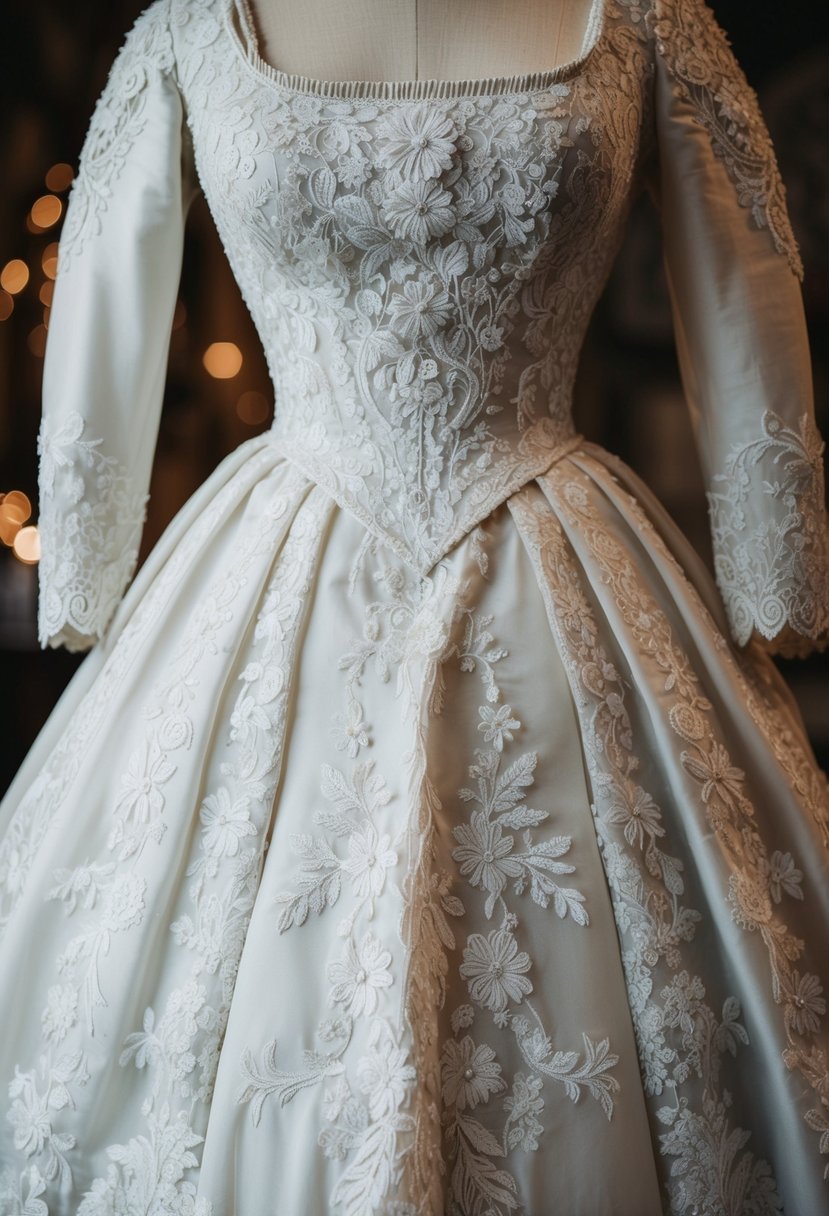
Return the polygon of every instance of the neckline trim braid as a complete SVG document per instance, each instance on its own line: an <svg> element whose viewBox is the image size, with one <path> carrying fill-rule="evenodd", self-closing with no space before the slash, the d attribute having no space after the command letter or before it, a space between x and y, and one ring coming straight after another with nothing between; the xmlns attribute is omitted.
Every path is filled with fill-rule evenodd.
<svg viewBox="0 0 829 1216"><path fill-rule="evenodd" d="M443 79L431 78L399 80L326 80L298 73L289 73L273 66L263 59L249 0L226 0L225 19L229 31L238 51L250 68L285 91L323 98L364 98L394 100L438 99L542 92L552 85L572 78L582 71L600 43L604 32L608 0L592 0L580 54L574 59L547 69L478 78ZM233 17L234 9L243 35L235 28Z"/></svg>

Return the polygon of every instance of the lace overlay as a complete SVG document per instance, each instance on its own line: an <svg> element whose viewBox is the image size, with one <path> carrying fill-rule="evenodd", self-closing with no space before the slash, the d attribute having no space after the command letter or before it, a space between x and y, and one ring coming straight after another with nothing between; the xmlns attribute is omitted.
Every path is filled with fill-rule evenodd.
<svg viewBox="0 0 829 1216"><path fill-rule="evenodd" d="M796 429L770 410L762 419L762 436L732 448L722 472L715 475L709 495L717 579L738 643L745 644L754 629L765 639L774 639L787 626L803 639L827 643L829 626L829 537L824 502L823 443L810 416L802 415ZM797 652L797 640L791 640L787 649Z"/></svg>
<svg viewBox="0 0 829 1216"><path fill-rule="evenodd" d="M803 279L803 266L787 212L784 186L779 171L775 153L755 93L733 55L727 37L704 0L655 0L650 17L659 55L663 56L683 96L693 103L695 119L707 130L715 153L723 162L734 185L741 205L748 208L757 227L768 229L777 251L785 256L794 274Z"/></svg>
<svg viewBox="0 0 829 1216"><path fill-rule="evenodd" d="M699 804L725 864L719 877L732 919L747 934L756 935L767 958L768 986L779 1009L781 1053L787 1068L798 1072L819 1101L802 1116L809 1127L820 1131L824 1117L819 1100L829 1080L826 1056L818 1039L827 1009L821 978L801 967L804 943L790 928L791 908L804 899L800 864L790 853L770 853L757 827L751 777L734 760L716 728L714 709L657 603L637 578L629 556L608 534L589 475L560 466L539 482L556 515L550 515L537 488L517 496L509 503L540 572L550 622L564 654L584 730L585 754L594 790L597 826L619 927L646 1092L661 1102L654 1110L663 1153L675 1159L667 1187L670 1211L683 1212L696 1203L705 1212L776 1214L782 1209L768 1163L753 1157L746 1133L734 1125L734 1094L720 1076L727 1060L750 1042L736 997L725 992L712 1009L704 983L684 958L705 917L692 903L692 875L671 848L671 830L661 811L662 794L644 780L647 746L640 706L629 705L625 686L661 688L682 779L698 791ZM597 617L564 530L575 526L586 544L590 563L613 599L601 607L617 617L613 650L603 647ZM655 535L652 542L672 561ZM819 1151L829 1150L824 1136Z"/></svg>
<svg viewBox="0 0 829 1216"><path fill-rule="evenodd" d="M61 233L59 248L59 270L64 273L80 254L86 242L100 232L101 220L136 139L147 120L148 87L150 80L173 70L174 56L167 15L170 0L155 0L135 22L111 68L108 79L95 107L81 153L78 172L73 180L70 195L72 205Z"/></svg>
<svg viewBox="0 0 829 1216"><path fill-rule="evenodd" d="M146 509L147 495L135 488L130 470L103 452L104 439L87 437L85 420L76 410L56 425L44 416L38 438L40 515L38 522L43 550L39 565L38 636L42 647L63 645L70 650L83 650L102 637L136 565Z"/></svg>
<svg viewBox="0 0 829 1216"><path fill-rule="evenodd" d="M501 86L492 92L406 99L293 87L246 55L228 1L196 10L178 2L174 19L181 75L203 188L268 355L278 403L273 430L282 450L422 574L523 482L549 465L574 435L569 406L581 339L617 247L637 145L644 87L632 71L644 49L610 4L589 61L618 101L618 113L577 74L525 92ZM240 208L249 229L243 242L237 237ZM255 98L257 123L251 124L248 98Z"/></svg>
<svg viewBox="0 0 829 1216"><path fill-rule="evenodd" d="M33 1010L0 1045L7 1109L0 1123L0 1207L17 1215L134 1213L220 1216L236 1207L358 1216L515 1216L571 1206L570 1178L614 1212L623 1174L637 1215L778 1216L793 1195L825 1196L826 1002L820 950L821 849L829 839L828 790L761 646L731 647L715 590L628 469L575 434L570 405L583 336L617 250L657 124L674 122L677 97L697 157L715 169L730 231L757 252L744 207L789 262L768 251L769 292L800 271L773 156L756 102L704 4L595 0L585 54L552 72L453 82L324 82L271 70L249 42L244 0L155 0L127 39L90 125L61 248L65 316L104 282L116 218L163 252L180 248L179 172L193 165L267 355L277 400L273 429L232 452L165 531L123 613L112 615L135 566L152 454L147 421L174 283L149 271L173 257L144 258L132 301L103 327L116 371L136 363L138 388L69 377L40 428L41 642L80 648L111 630L26 790L0 814L0 980ZM828 627L820 443L805 402L755 401L756 415L733 418L740 445L714 453L711 510L720 586L736 639L822 636ZM728 335L702 358L720 378L701 398L729 408ZM761 299L744 317L752 338L764 335ZM757 339L758 359L797 359ZM182 111L190 134L179 166Z"/></svg>

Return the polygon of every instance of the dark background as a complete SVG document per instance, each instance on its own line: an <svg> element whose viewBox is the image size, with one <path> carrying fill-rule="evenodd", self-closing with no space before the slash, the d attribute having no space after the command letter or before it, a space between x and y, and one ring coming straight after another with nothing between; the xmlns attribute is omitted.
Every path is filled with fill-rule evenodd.
<svg viewBox="0 0 829 1216"><path fill-rule="evenodd" d="M0 265L21 257L33 270L10 315L0 322L0 493L22 489L32 500L36 522L37 455L42 353L36 330L49 320L42 297L46 278L40 267L45 249L59 237L59 224L42 233L26 222L33 202L47 191L45 176L52 164L76 163L92 109L125 33L145 5L144 0L80 0L76 2L6 0L0 55ZM677 370L656 217L644 198L634 209L623 250L592 323L582 358L577 395L577 422L588 437L616 452L647 481L710 565L707 510ZM198 197L189 215L180 298L171 344L168 379L140 560L146 556L175 512L231 449L271 423L272 393L261 347L228 267L204 199ZM786 3L713 0L711 5L759 98L775 144L806 271L804 294L813 354L818 425L829 436L829 351L821 347L829 312L829 15L811 0ZM82 656L38 649L36 638L36 568L21 563L0 544L0 683L1 687L0 794L5 789ZM804 661L778 661L800 705L820 762L829 768L829 654ZM235 341L245 356L241 372L231 380L210 379L200 356L212 341Z"/></svg>

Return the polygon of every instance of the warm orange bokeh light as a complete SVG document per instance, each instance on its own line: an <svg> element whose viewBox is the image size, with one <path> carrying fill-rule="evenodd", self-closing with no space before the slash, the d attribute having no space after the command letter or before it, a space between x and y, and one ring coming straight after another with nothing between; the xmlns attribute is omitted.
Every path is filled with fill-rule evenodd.
<svg viewBox="0 0 829 1216"><path fill-rule="evenodd" d="M74 177L74 171L71 165L67 163L57 163L48 170L45 176L45 184L48 190L55 192L60 192L67 189L71 184Z"/></svg>
<svg viewBox="0 0 829 1216"><path fill-rule="evenodd" d="M0 272L0 287L13 296L23 290L29 279L29 269L25 262L20 259L11 259Z"/></svg>
<svg viewBox="0 0 829 1216"><path fill-rule="evenodd" d="M58 243L53 241L44 249L42 257L42 268L45 275L50 279L55 279L57 272L57 265Z"/></svg>
<svg viewBox="0 0 829 1216"><path fill-rule="evenodd" d="M0 502L0 539L6 546L12 546L19 531L31 515L31 507L27 497L22 491L13 491L5 495Z"/></svg>
<svg viewBox="0 0 829 1216"><path fill-rule="evenodd" d="M56 196L51 193L38 198L31 208L30 215L33 223L40 229L46 229L57 223L61 216L63 209L62 201Z"/></svg>
<svg viewBox="0 0 829 1216"><path fill-rule="evenodd" d="M214 342L205 350L203 357L203 363L206 370L212 377L220 379L230 379L237 375L241 369L243 361L242 353L236 344L229 342Z"/></svg>
<svg viewBox="0 0 829 1216"><path fill-rule="evenodd" d="M34 564L40 559L40 542L38 530L35 525L30 525L19 530L14 540L13 551L16 557L25 564Z"/></svg>
<svg viewBox="0 0 829 1216"><path fill-rule="evenodd" d="M51 306L52 299L54 288L54 282L48 279L41 285L39 292L39 300L47 307Z"/></svg>
<svg viewBox="0 0 829 1216"><path fill-rule="evenodd" d="M0 506L0 512L10 516L16 514L21 523L25 523L31 516L31 503L27 495L23 491L13 490L3 496Z"/></svg>
<svg viewBox="0 0 829 1216"><path fill-rule="evenodd" d="M29 349L36 357L41 358L44 356L45 352L47 332L45 325L42 324L35 327L28 335L27 344Z"/></svg>
<svg viewBox="0 0 829 1216"><path fill-rule="evenodd" d="M236 412L238 417L247 424L252 426L264 423L270 414L270 406L265 395L257 391L247 391L240 396L236 404Z"/></svg>
<svg viewBox="0 0 829 1216"><path fill-rule="evenodd" d="M14 306L14 299L6 290L0 290L0 321L4 321L12 314Z"/></svg>

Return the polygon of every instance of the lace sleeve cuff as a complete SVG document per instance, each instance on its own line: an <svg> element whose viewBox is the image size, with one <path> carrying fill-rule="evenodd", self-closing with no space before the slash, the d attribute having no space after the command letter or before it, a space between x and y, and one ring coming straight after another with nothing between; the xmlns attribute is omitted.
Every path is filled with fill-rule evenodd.
<svg viewBox="0 0 829 1216"><path fill-rule="evenodd" d="M85 424L80 414L72 411L57 427L43 421L38 439L41 555L39 564L38 635L41 648L62 646L72 651L86 650L102 637L135 567L148 497L137 490L126 468L102 451L102 440L85 437Z"/></svg>
<svg viewBox="0 0 829 1216"><path fill-rule="evenodd" d="M709 498L717 581L726 606L735 640L743 646L754 633L770 651L788 656L804 654L829 644L829 533L824 500L823 443L811 416L804 414L795 430L769 409L762 417L762 434L753 441L732 446L723 471L713 477Z"/></svg>

